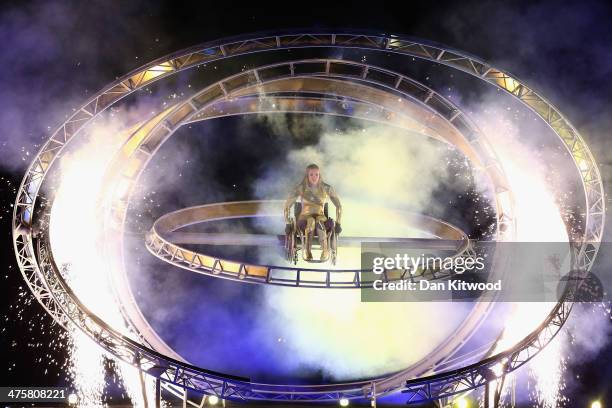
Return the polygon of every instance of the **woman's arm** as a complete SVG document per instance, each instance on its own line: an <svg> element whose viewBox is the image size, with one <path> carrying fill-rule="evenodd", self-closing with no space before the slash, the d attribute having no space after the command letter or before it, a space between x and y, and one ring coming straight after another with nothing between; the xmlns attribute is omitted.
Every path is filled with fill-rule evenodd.
<svg viewBox="0 0 612 408"><path fill-rule="evenodd" d="M336 223L339 224L341 223L342 209L340 200L334 188L330 186L328 194L330 199L334 205L336 209Z"/></svg>

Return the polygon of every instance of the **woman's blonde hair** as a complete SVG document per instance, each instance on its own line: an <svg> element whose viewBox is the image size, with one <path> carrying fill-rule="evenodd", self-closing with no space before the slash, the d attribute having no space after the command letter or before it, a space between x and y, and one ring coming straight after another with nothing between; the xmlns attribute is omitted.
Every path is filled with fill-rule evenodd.
<svg viewBox="0 0 612 408"><path fill-rule="evenodd" d="M308 180L308 174L309 170L315 169L320 170L318 165L313 163L311 163L306 167L305 174L300 184L302 188L307 188L309 183ZM319 181L317 186L320 190L321 189L323 185L323 181L321 175L319 175Z"/></svg>

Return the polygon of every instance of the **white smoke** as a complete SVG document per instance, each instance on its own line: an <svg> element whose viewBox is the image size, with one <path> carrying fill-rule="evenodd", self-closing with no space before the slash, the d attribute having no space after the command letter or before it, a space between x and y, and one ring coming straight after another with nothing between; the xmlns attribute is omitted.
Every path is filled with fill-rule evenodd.
<svg viewBox="0 0 612 408"><path fill-rule="evenodd" d="M342 202L343 210L342 220L343 234L351 236L423 237L423 233L414 229L396 209L432 213L445 206L447 197L431 195L447 176L448 169L444 153L448 146L420 135L377 124L370 124L348 131L339 131L324 121L318 144L290 150L284 164L258 181L256 189L259 198L283 198L302 178L307 164L316 163L320 167L323 180L335 188ZM323 371L337 380L375 376L405 368L430 352L454 330L469 309L470 305L435 303L362 303L360 290L273 288L266 289L267 306L261 318L262 323L279 336L292 355L289 363L296 369L305 366ZM339 248L337 268L360 268L360 248ZM280 256L266 252L261 254L263 263L279 264L285 263ZM276 124L273 129L286 129L290 126L282 123L284 116L274 115L265 119ZM330 203L330 215L334 217L333 207Z"/></svg>
<svg viewBox="0 0 612 408"><path fill-rule="evenodd" d="M564 220L573 220L570 207L584 198L575 195L577 169L552 131L534 114L517 108L516 103L502 98L497 95L487 95L476 105L472 106L473 117L492 143L499 158L503 165L515 198L515 209L517 221L517 240L521 242L568 242L568 235ZM598 353L609 341L611 329L609 308L607 313L598 313L596 307L577 304L574 308L566 326L548 346L528 364L528 369L521 369L514 373L521 387L518 391L519 400L526 395L539 406L547 407L564 406L568 399L563 393L572 377L567 375L568 355L578 361L588 360ZM556 304L549 302L523 302L514 304L514 310L504 324L505 330L495 352L508 349L538 327ZM567 273L568 264L557 265L561 270L553 270L555 265L543 265L548 271L537 269L526 259L524 273L551 273L557 275ZM507 379L506 388L513 382ZM521 273L521 268L516 268L516 273Z"/></svg>
<svg viewBox="0 0 612 408"><path fill-rule="evenodd" d="M86 134L78 143L78 149L72 149L63 154L59 163L61 175L51 211L49 234L55 261L63 270L67 281L77 298L94 314L123 334L134 338L123 318L109 281L110 260L104 255L102 239L104 225L100 222L99 212L107 167L124 140L126 128L134 123L134 117L140 116L137 112L129 111L122 114L116 112L108 117L100 118L87 129ZM78 328L71 328L70 369L80 402L85 406L101 406L105 382L104 362L108 355L104 350ZM136 371L126 364L117 364L117 370L135 406L142 406L140 386Z"/></svg>

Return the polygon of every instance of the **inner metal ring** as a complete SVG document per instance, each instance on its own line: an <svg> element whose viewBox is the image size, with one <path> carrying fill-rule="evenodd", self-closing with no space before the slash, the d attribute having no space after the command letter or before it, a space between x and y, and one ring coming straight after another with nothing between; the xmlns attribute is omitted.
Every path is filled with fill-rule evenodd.
<svg viewBox="0 0 612 408"><path fill-rule="evenodd" d="M359 288L372 287L373 280L364 280L363 270L308 268L252 264L217 257L185 248L176 243L177 240L203 244L278 245L283 236L261 234L248 236L244 234L232 235L224 234L220 236L203 233L190 233L179 235L175 231L192 224L244 217L278 217L282 212L283 201L270 200L218 203L186 208L166 214L156 220L146 237L146 246L150 253L168 263L196 273L242 282L313 288ZM452 257L462 256L469 248L469 239L461 230L450 224L432 217L411 213L402 212L402 216L408 218L411 226L437 239L366 237L362 238L339 238L339 247L344 239L345 243L359 244L363 241L372 242L400 242L404 245L412 245L420 249L431 249L453 251ZM407 279L406 272L390 271L381 277L386 281L397 281Z"/></svg>

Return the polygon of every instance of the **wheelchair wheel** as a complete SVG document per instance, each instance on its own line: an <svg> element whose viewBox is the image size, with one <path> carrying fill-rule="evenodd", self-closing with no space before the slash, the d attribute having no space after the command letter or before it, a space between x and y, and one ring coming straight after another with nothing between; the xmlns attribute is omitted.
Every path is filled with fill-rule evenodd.
<svg viewBox="0 0 612 408"><path fill-rule="evenodd" d="M329 244L330 250L330 257L332 265L336 265L337 255L337 235L334 230L330 235L330 240Z"/></svg>
<svg viewBox="0 0 612 408"><path fill-rule="evenodd" d="M297 260L296 244L295 239L295 233L293 232L285 235L285 245L286 257L287 261L292 262L295 264Z"/></svg>
<svg viewBox="0 0 612 408"><path fill-rule="evenodd" d="M291 245L290 241L291 239L289 234L286 234L285 237L284 242L284 246L286 258L288 260L290 260L290 249Z"/></svg>

